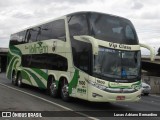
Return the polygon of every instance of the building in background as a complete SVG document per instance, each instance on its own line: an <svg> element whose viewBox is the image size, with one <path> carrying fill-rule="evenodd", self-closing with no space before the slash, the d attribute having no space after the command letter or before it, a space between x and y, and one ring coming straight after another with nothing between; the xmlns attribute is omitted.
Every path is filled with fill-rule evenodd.
<svg viewBox="0 0 160 120"><path fill-rule="evenodd" d="M160 56L160 47L159 47L157 56Z"/></svg>
<svg viewBox="0 0 160 120"><path fill-rule="evenodd" d="M7 58L8 48L0 48L0 72L5 72L6 70L7 62Z"/></svg>

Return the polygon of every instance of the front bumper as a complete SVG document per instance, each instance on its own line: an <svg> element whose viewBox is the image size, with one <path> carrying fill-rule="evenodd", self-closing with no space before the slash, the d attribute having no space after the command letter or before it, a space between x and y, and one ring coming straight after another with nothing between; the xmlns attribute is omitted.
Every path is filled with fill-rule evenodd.
<svg viewBox="0 0 160 120"><path fill-rule="evenodd" d="M104 91L97 88L93 86L89 85L88 94L88 101L101 102L130 102L139 101L141 97L141 89L138 90L138 91L131 93L113 93Z"/></svg>

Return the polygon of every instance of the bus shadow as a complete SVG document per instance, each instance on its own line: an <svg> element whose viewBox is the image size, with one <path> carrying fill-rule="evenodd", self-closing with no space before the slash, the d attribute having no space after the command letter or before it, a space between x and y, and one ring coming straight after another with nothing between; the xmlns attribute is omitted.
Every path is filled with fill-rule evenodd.
<svg viewBox="0 0 160 120"><path fill-rule="evenodd" d="M115 103L113 102L114 103L104 102L92 102L76 98L70 98L72 99L68 102L66 102L62 100L61 99L60 97L54 98L53 98L48 95L47 94L46 90L31 86L27 85L23 85L25 86L23 88L28 90L32 92L36 92L36 93L44 96L48 99L52 101L55 101L59 103L59 104L63 104L68 107L69 107L69 108L73 106L73 108L76 106L78 110L84 109L88 111L98 110L99 111L130 111L131 109L127 107L120 104Z"/></svg>
<svg viewBox="0 0 160 120"><path fill-rule="evenodd" d="M92 102L79 99L75 98L73 98L71 102L75 104L80 106L87 107L92 110L92 109L97 110L110 110L108 111L113 110L117 110L117 111L121 110L126 111L126 110L130 110L130 109L124 106L116 104L113 102L112 103L108 102Z"/></svg>

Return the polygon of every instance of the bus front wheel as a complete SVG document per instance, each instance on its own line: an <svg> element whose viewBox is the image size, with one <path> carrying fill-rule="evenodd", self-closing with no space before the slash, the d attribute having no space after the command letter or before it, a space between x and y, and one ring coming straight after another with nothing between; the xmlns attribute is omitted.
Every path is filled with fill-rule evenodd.
<svg viewBox="0 0 160 120"><path fill-rule="evenodd" d="M62 100L67 101L71 100L70 99L68 85L68 83L66 79L64 79L61 84L61 96Z"/></svg>

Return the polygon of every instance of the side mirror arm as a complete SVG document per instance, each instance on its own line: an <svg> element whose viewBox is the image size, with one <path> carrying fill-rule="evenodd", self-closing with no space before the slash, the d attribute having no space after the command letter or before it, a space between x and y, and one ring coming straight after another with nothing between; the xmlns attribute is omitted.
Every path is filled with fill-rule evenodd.
<svg viewBox="0 0 160 120"><path fill-rule="evenodd" d="M155 52L153 48L148 45L144 44L140 44L142 43L138 44L141 46L139 47L143 47L149 50L150 52L150 60L153 61L155 60Z"/></svg>
<svg viewBox="0 0 160 120"><path fill-rule="evenodd" d="M74 39L81 41L83 41L88 42L92 44L93 52L94 55L98 55L98 53L99 49L97 40L89 36L81 35L83 36L74 36L73 35Z"/></svg>

